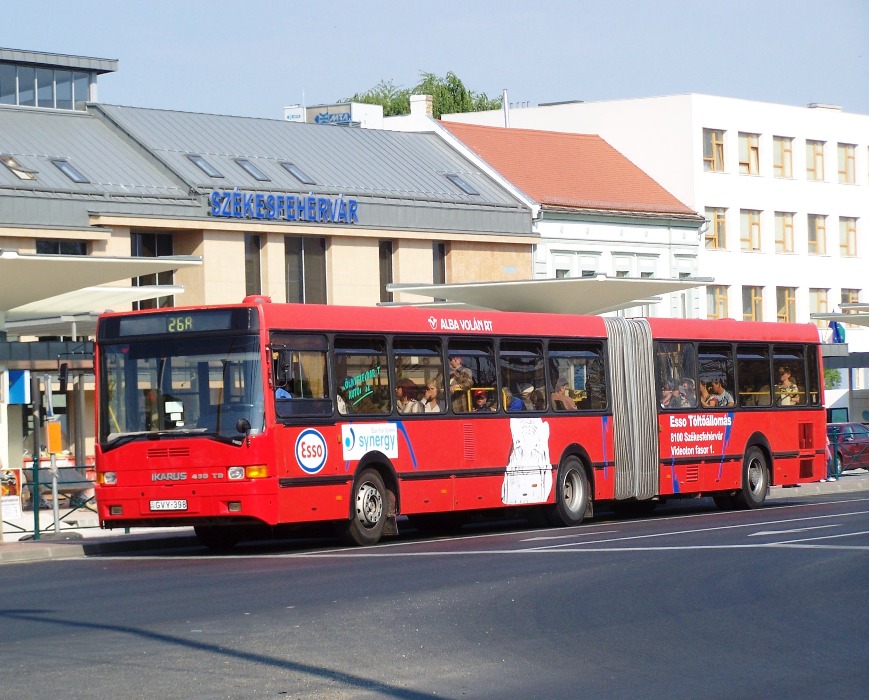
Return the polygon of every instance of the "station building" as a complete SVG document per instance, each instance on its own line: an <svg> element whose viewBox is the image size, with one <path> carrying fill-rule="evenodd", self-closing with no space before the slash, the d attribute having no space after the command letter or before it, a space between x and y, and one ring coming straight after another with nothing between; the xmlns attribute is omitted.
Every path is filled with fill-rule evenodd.
<svg viewBox="0 0 869 700"><path fill-rule="evenodd" d="M70 357L76 372L68 403L58 396L70 452L93 454L92 380L84 360L100 310L229 303L257 293L276 301L361 305L429 299L387 289L391 283L442 283L530 279L534 237L529 206L437 136L129 107L81 101L80 92L87 83L89 100L94 96L96 75L115 69L116 61L0 49L0 292L0 464L19 467L33 439L23 381L26 371L43 378L57 390L58 361Z"/></svg>

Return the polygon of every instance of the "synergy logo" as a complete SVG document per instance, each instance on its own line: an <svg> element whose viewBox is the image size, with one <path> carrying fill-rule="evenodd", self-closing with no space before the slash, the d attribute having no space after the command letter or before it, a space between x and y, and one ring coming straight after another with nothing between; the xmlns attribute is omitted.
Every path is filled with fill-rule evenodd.
<svg viewBox="0 0 869 700"><path fill-rule="evenodd" d="M359 460L367 453L373 451L379 451L389 458L398 458L397 439L397 428L395 423L385 423L383 424L364 424L342 425L342 435L343 455L344 461Z"/></svg>
<svg viewBox="0 0 869 700"><path fill-rule="evenodd" d="M308 429L301 432L296 441L295 448L295 454L297 462L304 472L311 474L316 474L323 468L326 462L328 452L326 442L324 438L317 430L312 429Z"/></svg>

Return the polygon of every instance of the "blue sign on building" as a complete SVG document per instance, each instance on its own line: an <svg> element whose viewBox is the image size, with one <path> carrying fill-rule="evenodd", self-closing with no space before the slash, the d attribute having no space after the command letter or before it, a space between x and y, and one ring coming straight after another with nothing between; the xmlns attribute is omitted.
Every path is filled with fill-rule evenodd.
<svg viewBox="0 0 869 700"><path fill-rule="evenodd" d="M242 193L238 190L227 191L213 190L209 197L209 215L217 217L316 223L331 223L354 224L359 223L358 210L358 201L354 199L346 199L341 195L334 197L327 197L310 195L302 196L287 194Z"/></svg>

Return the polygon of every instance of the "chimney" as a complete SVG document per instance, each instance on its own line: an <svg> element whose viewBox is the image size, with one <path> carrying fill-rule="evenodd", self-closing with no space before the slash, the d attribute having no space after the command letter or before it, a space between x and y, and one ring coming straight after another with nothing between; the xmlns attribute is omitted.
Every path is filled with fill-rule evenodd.
<svg viewBox="0 0 869 700"><path fill-rule="evenodd" d="M412 117L433 117L433 99L431 95L422 95L412 94L410 97L410 112Z"/></svg>

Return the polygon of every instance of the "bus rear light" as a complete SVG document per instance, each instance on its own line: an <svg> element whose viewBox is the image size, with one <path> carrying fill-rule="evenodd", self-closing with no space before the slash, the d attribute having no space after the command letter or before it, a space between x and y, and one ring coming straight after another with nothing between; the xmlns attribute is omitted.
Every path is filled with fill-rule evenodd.
<svg viewBox="0 0 869 700"><path fill-rule="evenodd" d="M103 485L113 485L117 484L117 477L116 472L97 472L97 482Z"/></svg>
<svg viewBox="0 0 869 700"><path fill-rule="evenodd" d="M229 468L227 473L228 479L233 480L239 480L245 478L245 471L244 467L234 466Z"/></svg>
<svg viewBox="0 0 869 700"><path fill-rule="evenodd" d="M241 502L237 501L230 501L227 505L229 512L241 512L242 508L241 506Z"/></svg>
<svg viewBox="0 0 869 700"><path fill-rule="evenodd" d="M268 469L267 465L253 465L245 468L245 472L247 477L252 479L265 478L268 476Z"/></svg>
<svg viewBox="0 0 869 700"><path fill-rule="evenodd" d="M122 515L123 511L122 506L118 505L114 505L109 508L110 515L117 516Z"/></svg>

